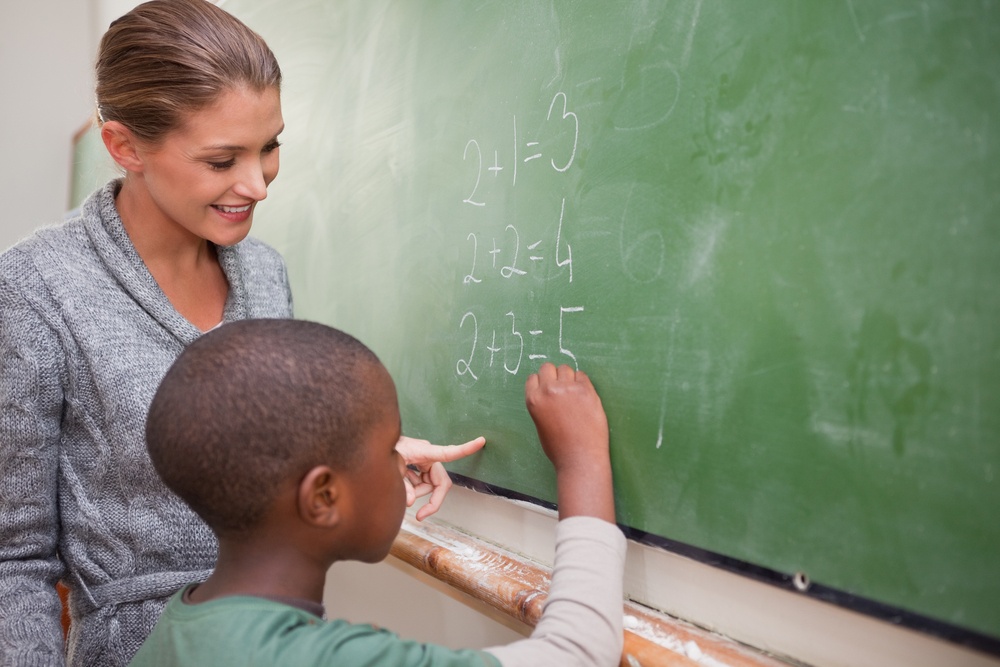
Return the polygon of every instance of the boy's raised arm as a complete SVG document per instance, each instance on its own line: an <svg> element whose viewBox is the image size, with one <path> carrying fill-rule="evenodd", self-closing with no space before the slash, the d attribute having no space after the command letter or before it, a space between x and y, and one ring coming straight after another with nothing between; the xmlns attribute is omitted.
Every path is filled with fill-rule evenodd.
<svg viewBox="0 0 1000 667"><path fill-rule="evenodd" d="M535 423L543 449L553 464L557 475L559 516L552 581L542 616L529 638L506 646L487 649L506 667L534 665L573 665L577 667L609 667L619 664L623 642L622 583L626 546L624 536L615 524L608 425L601 401L587 375L567 366L556 367L547 362L526 383L525 392L527 408Z"/></svg>
<svg viewBox="0 0 1000 667"><path fill-rule="evenodd" d="M547 363L527 379L525 391L527 408L535 424L544 451L553 464L557 477L559 516L563 519L574 516L591 516L615 523L612 477L609 455L609 437L607 421L601 401L589 378L585 373L564 365L557 368L552 363Z"/></svg>

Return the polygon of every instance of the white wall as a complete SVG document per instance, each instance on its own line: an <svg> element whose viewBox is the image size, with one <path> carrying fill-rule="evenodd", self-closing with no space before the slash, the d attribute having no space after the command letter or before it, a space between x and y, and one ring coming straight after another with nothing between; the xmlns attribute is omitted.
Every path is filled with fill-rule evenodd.
<svg viewBox="0 0 1000 667"><path fill-rule="evenodd" d="M4 0L0 23L0 131L6 153L0 164L0 248L5 248L38 226L58 221L66 210L69 190L71 138L86 121L92 108L92 55L96 50L93 23L93 3L89 0Z"/></svg>

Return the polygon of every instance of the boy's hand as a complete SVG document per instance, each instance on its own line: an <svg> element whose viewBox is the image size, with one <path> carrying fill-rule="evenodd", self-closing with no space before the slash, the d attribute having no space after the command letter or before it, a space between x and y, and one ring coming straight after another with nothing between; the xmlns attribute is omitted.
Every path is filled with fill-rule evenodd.
<svg viewBox="0 0 1000 667"><path fill-rule="evenodd" d="M480 450L485 444L485 438L480 437L460 445L450 446L437 446L427 441L401 436L396 446L397 451L403 459L408 468L404 475L407 505L411 507L417 498L430 493L430 498L426 504L417 511L416 518L422 520L438 511L453 482L441 463L457 460Z"/></svg>
<svg viewBox="0 0 1000 667"><path fill-rule="evenodd" d="M561 518L579 515L594 516L614 523L614 507L609 454L609 435L607 421L600 399L587 374L565 365L556 368L552 363L544 363L536 374L529 376L525 388L526 403L528 411L535 423L544 452L553 463L557 476L559 496L559 513Z"/></svg>

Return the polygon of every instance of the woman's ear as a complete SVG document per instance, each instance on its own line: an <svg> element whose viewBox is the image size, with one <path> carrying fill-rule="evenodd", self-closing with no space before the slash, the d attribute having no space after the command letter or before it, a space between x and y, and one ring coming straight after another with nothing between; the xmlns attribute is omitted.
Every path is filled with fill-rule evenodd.
<svg viewBox="0 0 1000 667"><path fill-rule="evenodd" d="M298 490L298 510L301 518L307 523L314 526L324 528L331 528L339 523L341 516L341 508L340 477L328 466L322 465L315 467L308 471L300 483Z"/></svg>
<svg viewBox="0 0 1000 667"><path fill-rule="evenodd" d="M113 160L126 171L141 172L143 168L143 161L139 153L138 142L133 134L128 128L118 121L105 121L101 128L101 138Z"/></svg>

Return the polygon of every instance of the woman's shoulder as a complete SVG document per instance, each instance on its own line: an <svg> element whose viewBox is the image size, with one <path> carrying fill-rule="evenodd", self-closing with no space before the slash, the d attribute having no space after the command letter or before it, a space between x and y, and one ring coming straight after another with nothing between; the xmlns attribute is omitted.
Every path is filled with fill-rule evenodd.
<svg viewBox="0 0 1000 667"><path fill-rule="evenodd" d="M82 252L86 253L88 242L82 219L78 216L72 216L59 223L38 229L0 254L0 274L8 279L22 272L32 270L39 262L52 263L77 262Z"/></svg>
<svg viewBox="0 0 1000 667"><path fill-rule="evenodd" d="M68 212L62 220L38 229L9 248L0 255L0 271L5 275L14 268L32 265L38 262L78 264L83 255L93 255L93 243L86 229L88 219L97 224L101 222L101 207L106 199L110 198L112 204L117 181L112 181L90 195L81 206Z"/></svg>
<svg viewBox="0 0 1000 667"><path fill-rule="evenodd" d="M0 254L0 281L10 289L24 293L53 292L78 293L82 284L88 284L93 277L107 272L98 243L109 247L115 244L104 224L105 209L109 206L113 209L117 181L112 181L90 195L79 208L67 213L61 222L41 228Z"/></svg>

